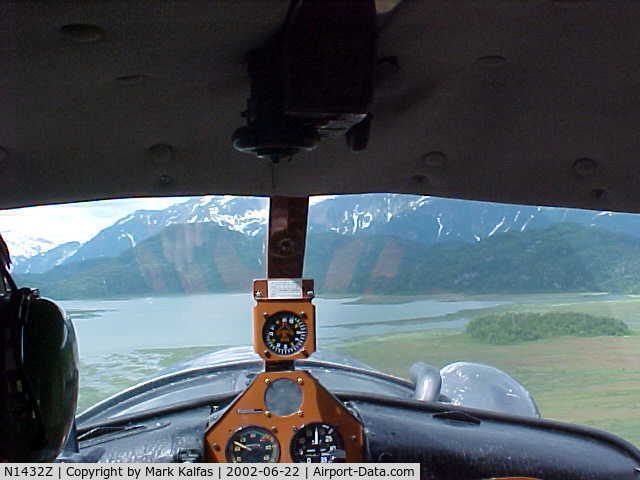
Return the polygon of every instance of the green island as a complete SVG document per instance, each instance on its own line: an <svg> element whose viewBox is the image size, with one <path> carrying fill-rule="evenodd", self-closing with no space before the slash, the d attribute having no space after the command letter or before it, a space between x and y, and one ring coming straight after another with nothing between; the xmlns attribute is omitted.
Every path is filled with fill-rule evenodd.
<svg viewBox="0 0 640 480"><path fill-rule="evenodd" d="M468 311L442 316L439 320L471 319L471 323L480 318L499 319L509 312L532 314L521 318L583 318L586 325L594 319L606 317L604 324L620 327L613 335L584 336L557 332L558 336L525 341L517 340L513 343L492 344L473 338L467 331L453 330L426 330L381 337L373 336L348 341L333 347L337 351L354 357L376 368L406 378L410 365L416 361L423 361L438 367L457 361L477 362L492 365L503 370L521 382L533 395L544 417L564 421L593 426L612 432L635 444L640 446L640 323L640 298L626 297L619 300L605 301L593 297L595 301L557 302L543 302L521 303ZM601 328L599 319L593 331ZM424 321L433 322L435 318L429 318Z"/></svg>
<svg viewBox="0 0 640 480"><path fill-rule="evenodd" d="M466 332L472 339L489 344L511 344L564 336L592 337L601 336L616 336L629 335L631 332L629 328L623 321L609 317L598 316L579 312L549 312L545 313L525 312L508 312L499 314L487 315L475 318L467 324Z"/></svg>

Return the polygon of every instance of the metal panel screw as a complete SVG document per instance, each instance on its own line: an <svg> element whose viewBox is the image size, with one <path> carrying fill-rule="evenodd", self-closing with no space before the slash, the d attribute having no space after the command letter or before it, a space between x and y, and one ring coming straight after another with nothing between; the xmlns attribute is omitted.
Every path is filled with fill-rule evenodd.
<svg viewBox="0 0 640 480"><path fill-rule="evenodd" d="M422 160L427 167L438 168L443 167L445 164L447 159L446 155L442 152L438 151L433 151L425 154L422 158Z"/></svg>
<svg viewBox="0 0 640 480"><path fill-rule="evenodd" d="M598 166L597 162L595 160L588 158L580 158L574 162L573 169L576 174L581 177L588 177L593 175L597 172Z"/></svg>

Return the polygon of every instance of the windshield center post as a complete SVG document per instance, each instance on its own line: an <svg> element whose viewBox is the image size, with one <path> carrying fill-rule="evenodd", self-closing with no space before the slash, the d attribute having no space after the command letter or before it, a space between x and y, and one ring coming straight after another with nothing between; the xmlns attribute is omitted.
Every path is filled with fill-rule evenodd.
<svg viewBox="0 0 640 480"><path fill-rule="evenodd" d="M294 371L294 359L309 357L316 350L315 329L315 306L311 303L315 294L313 280L301 278L303 271L308 211L308 197L272 197L270 201L267 248L267 280L254 280L253 295L256 302L253 314L253 340L255 352L265 360L265 371Z"/></svg>

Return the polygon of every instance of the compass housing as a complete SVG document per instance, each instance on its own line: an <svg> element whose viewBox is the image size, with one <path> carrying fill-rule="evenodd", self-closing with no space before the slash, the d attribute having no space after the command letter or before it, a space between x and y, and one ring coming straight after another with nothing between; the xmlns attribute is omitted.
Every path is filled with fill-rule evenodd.
<svg viewBox="0 0 640 480"><path fill-rule="evenodd" d="M267 362L276 362L289 361L302 358L307 358L316 351L315 307L309 299L283 300L266 299L258 301L254 308L253 321L254 351ZM302 325L304 325L305 334L297 333ZM283 327L289 331L277 331ZM278 334L283 341L278 342ZM298 329L288 327L293 327L298 325ZM293 319L293 324L288 322ZM283 323L286 318L286 324Z"/></svg>
<svg viewBox="0 0 640 480"><path fill-rule="evenodd" d="M265 345L270 353L285 356L293 355L302 350L305 346L308 330L306 315L301 315L297 313L289 311L281 311L266 318L262 330L262 338Z"/></svg>

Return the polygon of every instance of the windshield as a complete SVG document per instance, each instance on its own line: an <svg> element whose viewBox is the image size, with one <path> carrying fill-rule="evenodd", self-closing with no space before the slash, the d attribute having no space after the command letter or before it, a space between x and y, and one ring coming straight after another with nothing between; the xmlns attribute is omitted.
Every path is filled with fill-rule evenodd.
<svg viewBox="0 0 640 480"><path fill-rule="evenodd" d="M344 354L386 373L408 378L410 365L421 361L439 368L460 360L495 366L517 379L532 393L543 417L596 426L640 445L640 263L640 216L631 214L499 204L395 194L372 194L313 198L311 202L304 277L315 279L319 348ZM265 234L268 202L265 198L209 196L193 198L126 199L0 211L0 230L13 256L12 272L19 286L38 287L43 295L57 300L73 319L78 334L81 363L80 411L111 395L193 357L225 347L247 345L251 343L251 280L264 277Z"/></svg>

